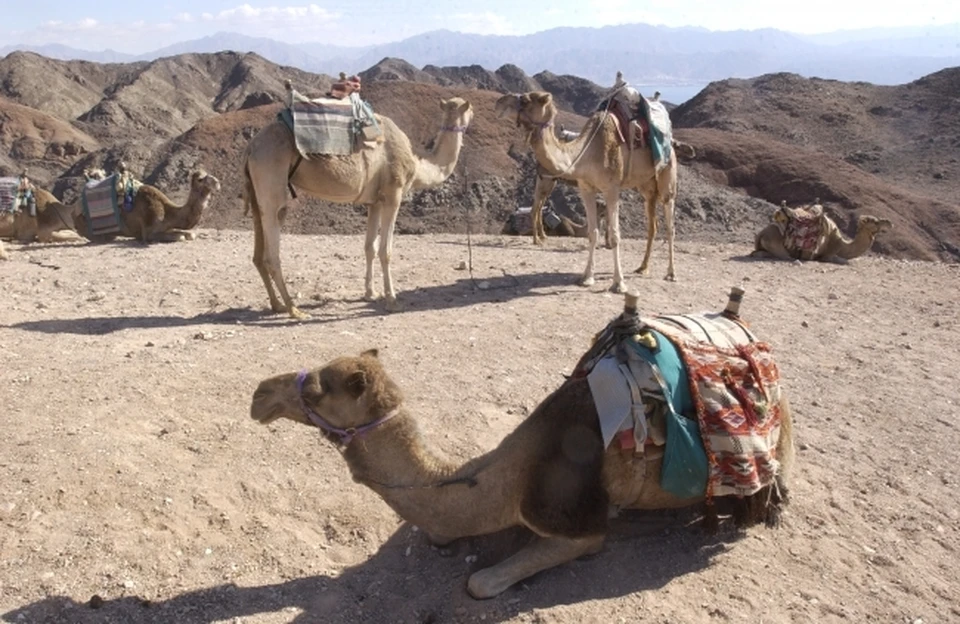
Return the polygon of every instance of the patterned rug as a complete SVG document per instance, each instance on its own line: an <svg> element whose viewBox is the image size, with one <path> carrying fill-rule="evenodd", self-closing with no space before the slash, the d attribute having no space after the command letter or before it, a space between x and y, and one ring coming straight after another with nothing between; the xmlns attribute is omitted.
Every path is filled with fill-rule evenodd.
<svg viewBox="0 0 960 624"><path fill-rule="evenodd" d="M13 213L17 212L17 190L19 186L19 179L15 177L2 177L0 180L0 214L5 213Z"/></svg>
<svg viewBox="0 0 960 624"><path fill-rule="evenodd" d="M93 180L86 183L83 189L82 198L82 208L92 236L116 233L120 231L120 212L118 204L117 185L117 173L102 180Z"/></svg>

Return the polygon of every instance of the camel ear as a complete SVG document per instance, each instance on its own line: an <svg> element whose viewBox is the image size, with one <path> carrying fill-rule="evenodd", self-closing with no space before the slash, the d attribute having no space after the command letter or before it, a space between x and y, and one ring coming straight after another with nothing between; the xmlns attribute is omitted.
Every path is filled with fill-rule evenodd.
<svg viewBox="0 0 960 624"><path fill-rule="evenodd" d="M360 369L350 374L345 381L345 389L355 398L359 398L365 390L367 386L367 380L365 371Z"/></svg>
<svg viewBox="0 0 960 624"><path fill-rule="evenodd" d="M364 351L360 354L362 358L363 357L366 356L374 358L378 358L378 349L374 348L372 348L365 351Z"/></svg>
<svg viewBox="0 0 960 624"><path fill-rule="evenodd" d="M440 100L440 105L443 110L447 109L449 105L449 100L442 98Z"/></svg>
<svg viewBox="0 0 960 624"><path fill-rule="evenodd" d="M458 112L461 114L465 113L471 109L471 105L469 101L464 101L459 107Z"/></svg>
<svg viewBox="0 0 960 624"><path fill-rule="evenodd" d="M532 93L530 96L532 100L541 104L545 105L552 101L552 95L549 93Z"/></svg>

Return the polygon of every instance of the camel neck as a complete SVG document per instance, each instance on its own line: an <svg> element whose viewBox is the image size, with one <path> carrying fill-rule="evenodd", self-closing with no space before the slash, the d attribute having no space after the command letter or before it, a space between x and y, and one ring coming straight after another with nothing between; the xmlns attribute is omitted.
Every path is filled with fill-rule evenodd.
<svg viewBox="0 0 960 624"><path fill-rule="evenodd" d="M561 143L548 128L531 128L530 143L537 161L552 175L565 175L571 173L575 165L574 159L584 147L584 133L574 141Z"/></svg>
<svg viewBox="0 0 960 624"><path fill-rule="evenodd" d="M192 185L187 199L185 204L176 207L173 227L181 229L191 229L197 226L211 194Z"/></svg>
<svg viewBox="0 0 960 624"><path fill-rule="evenodd" d="M869 232L859 228L853 239L849 239L839 232L839 235L841 240L837 249L836 255L845 259L851 259L861 256L869 250L873 243L875 236Z"/></svg>
<svg viewBox="0 0 960 624"><path fill-rule="evenodd" d="M465 128L458 126L444 125L435 139L433 149L429 155L419 161L416 176L414 182L414 188L426 188L436 186L443 183L453 172L456 166L463 143L463 135Z"/></svg>
<svg viewBox="0 0 960 624"><path fill-rule="evenodd" d="M397 418L351 444L344 453L354 479L372 489L403 519L420 527L432 535L441 535L449 539L492 532L509 526L502 494L505 483L494 467L490 455L480 457L458 466L441 459L425 448L413 420L405 413Z"/></svg>

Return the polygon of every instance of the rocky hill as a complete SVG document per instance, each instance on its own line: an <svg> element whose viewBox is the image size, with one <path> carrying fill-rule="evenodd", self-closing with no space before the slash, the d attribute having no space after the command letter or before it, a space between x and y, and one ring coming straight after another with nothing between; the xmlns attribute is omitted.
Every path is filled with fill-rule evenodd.
<svg viewBox="0 0 960 624"><path fill-rule="evenodd" d="M882 251L904 257L957 259L958 196L956 70L946 70L899 88L809 79L783 74L715 83L673 113L678 136L698 148L699 158L682 166L677 222L679 236L748 242L778 201L807 202L819 195L847 229L856 213L871 212L892 218L899 227L878 246ZM184 196L189 168L201 163L222 180L223 188L204 217L206 227L250 228L242 214L240 168L245 144L278 113L286 78L304 93L320 94L329 88L331 77L276 65L252 53L186 54L143 63L109 64L54 60L19 51L0 60L0 175L24 167L68 203L75 200L81 171L88 166L114 167L120 160L176 199ZM399 232L500 231L509 213L532 200L534 161L512 121L494 117L493 103L501 93L540 89L552 92L561 110L560 123L579 129L607 88L576 77L542 73L530 76L511 64L492 71L478 66L417 68L399 59L386 58L363 72L364 95L380 114L390 116L408 134L415 148L424 153L437 132L439 99L461 95L472 102L476 112L457 172L441 188L415 193L400 212ZM304 233L354 233L362 231L365 210L301 197L300 208L290 211L287 228ZM647 225L636 193L623 193L622 224L626 236L643 237ZM551 200L557 209L572 215L583 211L573 189L561 186Z"/></svg>

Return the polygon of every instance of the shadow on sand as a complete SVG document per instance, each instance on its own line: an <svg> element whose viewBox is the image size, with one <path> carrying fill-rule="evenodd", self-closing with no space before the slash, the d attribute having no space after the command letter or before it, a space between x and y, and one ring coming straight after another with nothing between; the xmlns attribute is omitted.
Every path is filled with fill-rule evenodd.
<svg viewBox="0 0 960 624"><path fill-rule="evenodd" d="M331 301L308 302L298 306L313 316L304 320L291 319L285 314L275 313L267 309L231 308L215 312L207 312L188 317L172 316L91 317L26 321L5 327L48 334L67 333L85 335L104 335L123 330L180 327L196 325L251 325L322 324L390 313L385 310L383 301L344 300L348 307L338 306L335 311L324 311ZM560 288L574 288L579 275L567 273L535 273L516 276L507 274L491 277L464 277L452 283L418 288L400 292L397 298L404 309L397 313L465 307L481 303L497 303L530 296L555 296ZM598 274L599 282L604 283L604 275Z"/></svg>
<svg viewBox="0 0 960 624"><path fill-rule="evenodd" d="M614 521L606 546L600 553L541 573L484 602L471 599L465 589L468 574L508 557L531 536L523 529L513 529L490 536L462 539L452 545L452 556L443 557L426 543L424 537L404 524L366 561L335 576L308 576L267 585L243 586L229 583L188 591L157 602L136 595L105 599L94 609L90 597L51 596L0 615L3 622L67 622L78 623L125 622L199 624L233 621L258 615L283 614L283 620L300 624L328 623L393 622L424 624L481 619L496 624L533 609L620 597L639 592L657 590L678 577L709 567L712 557L744 534L732 531L709 538L691 525L691 511L656 512ZM477 555L471 564L464 562L469 554Z"/></svg>

